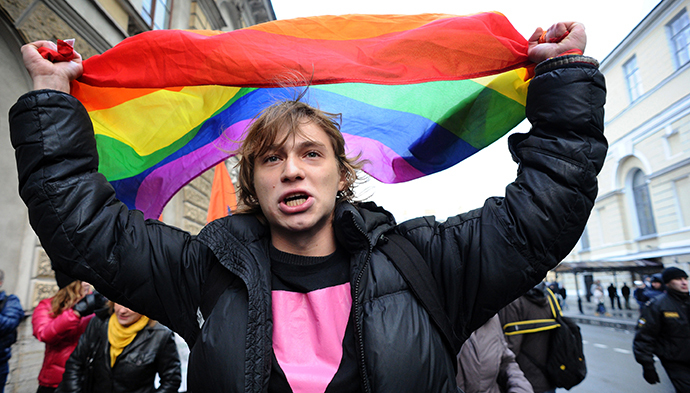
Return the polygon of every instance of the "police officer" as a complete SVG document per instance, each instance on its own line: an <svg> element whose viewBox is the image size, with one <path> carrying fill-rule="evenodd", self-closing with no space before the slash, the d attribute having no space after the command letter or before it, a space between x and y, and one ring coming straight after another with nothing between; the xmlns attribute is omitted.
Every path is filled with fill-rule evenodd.
<svg viewBox="0 0 690 393"><path fill-rule="evenodd" d="M677 392L690 392L690 326L688 318L690 313L690 298L688 287L688 276L686 272L673 266L663 271L662 278L667 288L666 292L650 300L642 310L633 344L633 348L636 360L643 368L643 377L649 384L654 384L660 381L654 365L653 355L657 355L673 384Z"/></svg>

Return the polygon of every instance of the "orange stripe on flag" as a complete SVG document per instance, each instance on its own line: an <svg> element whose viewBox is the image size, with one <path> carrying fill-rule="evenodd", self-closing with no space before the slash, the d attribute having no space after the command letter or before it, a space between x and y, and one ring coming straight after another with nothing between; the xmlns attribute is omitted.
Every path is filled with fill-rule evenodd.
<svg viewBox="0 0 690 393"><path fill-rule="evenodd" d="M224 162L220 162L215 168L214 175L207 218L207 223L219 218L227 216L236 209L237 205L234 186L231 180Z"/></svg>

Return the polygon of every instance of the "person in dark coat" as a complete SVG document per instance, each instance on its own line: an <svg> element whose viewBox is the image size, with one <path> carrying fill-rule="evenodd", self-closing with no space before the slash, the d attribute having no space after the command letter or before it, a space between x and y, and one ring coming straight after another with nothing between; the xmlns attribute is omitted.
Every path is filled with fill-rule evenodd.
<svg viewBox="0 0 690 393"><path fill-rule="evenodd" d="M22 53L37 90L22 96L10 112L10 129L18 163L20 193L29 209L30 219L54 265L77 277L87 278L108 298L155 319L179 333L190 345L188 387L197 392L264 392L268 390L368 391L456 392L455 355L392 262L380 249L390 233L399 234L420 252L434 279L454 336L461 342L504 306L536 284L571 251L581 235L597 194L597 177L606 155L607 145L603 132L604 79L595 60L581 55L586 40L583 26L577 23L558 23L546 32L544 43L540 29L530 38L529 57L538 64L529 86L526 114L534 126L528 134L510 136L510 150L520 167L516 181L507 187L505 198L489 198L482 208L441 221L426 216L397 225L391 214L373 203L353 202L357 161L347 157L337 118L298 101L281 102L266 109L248 130L240 150L239 213L211 222L197 236L144 217L118 201L110 184L97 172L98 156L89 117L82 105L69 95L69 82L82 72L79 61L52 64L41 57L36 48L52 46L45 41L24 45ZM196 312L205 302L205 287L218 269L230 277L208 314Z"/></svg>
<svg viewBox="0 0 690 393"><path fill-rule="evenodd" d="M111 304L110 308L111 312L99 313L91 320L74 351L65 364L65 371L61 383L55 393L176 393L181 383L180 360L172 331L156 322L119 304ZM154 383L157 374L160 378L160 386L156 388Z"/></svg>
<svg viewBox="0 0 690 393"><path fill-rule="evenodd" d="M17 341L17 328L24 316L24 311L18 298L12 294L7 295L4 290L0 292L0 393L3 393L9 372L9 367L8 363L11 356L11 346ZM0 270L0 289L4 282L4 271Z"/></svg>
<svg viewBox="0 0 690 393"><path fill-rule="evenodd" d="M636 361L643 367L643 377L649 384L654 384L660 381L654 365L654 354L658 357L678 393L690 392L690 297L688 285L688 276L686 272L676 267L671 267L663 270L662 277L667 289L665 293L650 299L642 311L638 321L637 330L633 343L633 349Z"/></svg>
<svg viewBox="0 0 690 393"><path fill-rule="evenodd" d="M665 288L661 274L658 273L651 276L649 286L645 286L641 288L635 289L634 295L640 306L640 309L645 308L644 307L649 300L664 293Z"/></svg>
<svg viewBox="0 0 690 393"><path fill-rule="evenodd" d="M556 388L546 375L540 365L546 364L546 360L549 348L550 329L527 334L505 334L509 349L515 354L517 362L525 376L532 386L535 393L554 393ZM546 287L544 283L540 283L525 294L511 303L499 312L500 321L502 326L520 321L554 319L546 293Z"/></svg>
<svg viewBox="0 0 690 393"><path fill-rule="evenodd" d="M630 304L629 298L630 298L631 291L630 286L629 288L625 282L624 282L622 287L621 288L621 294L624 299L625 308L626 310L630 310L631 309Z"/></svg>
<svg viewBox="0 0 690 393"><path fill-rule="evenodd" d="M611 283L607 289L611 304L611 309L614 310L615 308L615 301L618 296L616 287L615 287L613 283Z"/></svg>

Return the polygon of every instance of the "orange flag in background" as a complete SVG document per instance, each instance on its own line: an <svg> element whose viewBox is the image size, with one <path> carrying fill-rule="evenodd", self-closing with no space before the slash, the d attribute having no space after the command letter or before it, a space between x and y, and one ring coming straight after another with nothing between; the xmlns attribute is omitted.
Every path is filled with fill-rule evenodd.
<svg viewBox="0 0 690 393"><path fill-rule="evenodd" d="M232 211L236 209L237 205L234 186L231 180L224 162L221 162L215 166L215 170L210 199L207 218L207 223L219 218L220 218L230 215Z"/></svg>

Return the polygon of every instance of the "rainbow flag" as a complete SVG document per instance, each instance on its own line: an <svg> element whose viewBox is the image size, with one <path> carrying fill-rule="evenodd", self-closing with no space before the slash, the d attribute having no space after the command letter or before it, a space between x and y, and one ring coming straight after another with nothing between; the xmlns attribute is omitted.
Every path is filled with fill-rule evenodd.
<svg viewBox="0 0 690 393"><path fill-rule="evenodd" d="M527 57L527 42L501 13L492 12L466 16L438 14L408 15L354 15L314 17L275 21L230 32L159 30L132 36L106 52L84 61L84 75L72 84L72 94L85 105L93 122L100 158L99 170L111 182L120 200L151 218L158 217L167 201L190 180L233 154L254 116L277 100L295 98L309 84L305 101L327 112L342 113L342 128L349 154L370 161L363 170L385 183L404 182L449 168L500 138L523 119L526 94L532 66ZM285 87L285 81L298 82L292 87Z"/></svg>

